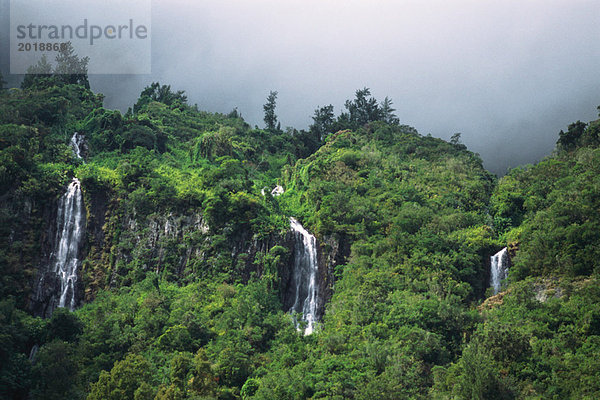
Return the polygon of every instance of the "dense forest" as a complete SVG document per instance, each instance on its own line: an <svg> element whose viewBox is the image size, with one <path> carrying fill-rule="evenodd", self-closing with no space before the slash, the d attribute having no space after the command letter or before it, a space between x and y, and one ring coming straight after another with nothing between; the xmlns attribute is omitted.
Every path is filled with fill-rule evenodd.
<svg viewBox="0 0 600 400"><path fill-rule="evenodd" d="M147 86L126 114L103 108L103 96L90 90L86 75L54 75L47 65L37 65L25 78L20 89L0 89L0 397L8 399L503 399L597 399L600 392L600 121L576 122L558 134L556 150L541 162L513 169L499 179L485 170L478 155L467 150L456 134L450 142L421 134L400 122L390 99L376 100L367 88L358 90L337 116L332 105L316 108L309 130L281 129L276 112L277 92L271 92L264 107L266 128L250 127L237 110L224 114L203 111L188 102L185 93L157 83ZM313 334L304 334L302 315L292 314L294 267L299 259L298 243L289 227L292 216L316 239L317 321ZM81 240L72 245L74 273L63 289L54 273L67 200L76 201L75 192L81 192ZM506 246L510 272L496 295L490 286L490 257Z"/></svg>

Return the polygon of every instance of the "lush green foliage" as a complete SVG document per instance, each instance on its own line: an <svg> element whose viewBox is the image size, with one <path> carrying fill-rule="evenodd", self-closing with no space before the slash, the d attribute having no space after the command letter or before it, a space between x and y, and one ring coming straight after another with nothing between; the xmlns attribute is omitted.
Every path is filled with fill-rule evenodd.
<svg viewBox="0 0 600 400"><path fill-rule="evenodd" d="M480 324L458 362L447 368L438 368L433 393L442 398L486 399L527 398L562 399L566 398L593 399L600 393L599 379L600 363L597 356L600 343L600 315L598 311L600 292L597 279L555 281L527 279L512 286L504 297L502 306L483 311L484 323Z"/></svg>
<svg viewBox="0 0 600 400"><path fill-rule="evenodd" d="M600 195L600 147L583 141L580 146L572 148L568 151L560 151L536 165L513 170L500 181L492 200L492 209L496 224L507 239L518 245L519 250L514 259L514 267L513 272L516 279L521 279L527 276L558 274L572 277L599 273L600 249L598 245L600 241ZM598 121L591 123L583 132L583 138L593 136L595 131L599 129ZM560 138L557 144L559 148L564 147Z"/></svg>
<svg viewBox="0 0 600 400"><path fill-rule="evenodd" d="M259 379L256 398L396 398L425 396L432 382L431 367L445 364L456 357L463 342L463 334L472 330L479 317L466 306L484 292L485 259L496 247L490 228L486 226L485 208L492 189L493 179L481 168L481 161L474 155L438 139L422 137L408 127L375 123L355 131L340 131L329 138L327 143L309 158L300 161L286 173L287 192L281 197L292 214L301 216L320 237L352 244L346 265L338 265L335 292L316 342L306 354L298 352L296 344L287 344L277 349L269 372Z"/></svg>
<svg viewBox="0 0 600 400"><path fill-rule="evenodd" d="M102 107L102 97L87 90L84 82L59 79L41 64L31 70L21 90L0 91L0 357L0 397L18 399L220 399L575 398L598 398L600 333L598 280L600 160L597 138L598 122L574 124L559 136L558 153L535 166L515 169L498 181L483 169L481 160L459 143L458 133L449 144L399 124L390 100L376 101L367 89L360 89L337 118L331 105L317 108L309 131L280 130L275 113L276 91L265 104L267 130L252 129L235 110L227 115L204 112L189 104L184 93L156 83L144 89L135 105L125 115ZM87 233L82 270L85 304L73 313L60 308L46 321L26 312L38 268L43 263L58 198L73 175L81 179L87 212ZM280 273L289 267L289 249L284 245L289 216L295 216L321 241L323 258L335 257L333 294L315 334L306 337L297 332L283 306ZM488 257L508 243L513 256L508 291L484 301L488 278ZM86 135L85 163L74 157L68 141L75 130ZM285 186L285 193L277 198L267 194L276 183ZM62 63L86 63L70 53L63 55Z"/></svg>

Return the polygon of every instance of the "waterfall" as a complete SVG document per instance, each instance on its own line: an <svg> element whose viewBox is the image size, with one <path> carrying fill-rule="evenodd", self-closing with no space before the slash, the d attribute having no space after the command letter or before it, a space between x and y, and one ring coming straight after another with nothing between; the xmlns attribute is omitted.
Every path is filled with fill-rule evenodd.
<svg viewBox="0 0 600 400"><path fill-rule="evenodd" d="M502 281L508 277L508 255L507 248L504 248L491 257L490 285L493 289L496 295L500 290Z"/></svg>
<svg viewBox="0 0 600 400"><path fill-rule="evenodd" d="M66 191L59 200L58 205L53 247L49 257L48 264L40 269L38 281L32 299L32 310L34 314L46 318L50 317L56 307L67 307L72 311L77 304L77 296L76 292L80 262L79 257L79 250L85 231L85 211L80 181L74 177Z"/></svg>
<svg viewBox="0 0 600 400"><path fill-rule="evenodd" d="M77 275L80 262L78 258L79 248L84 232L84 214L83 199L80 180L73 178L65 193L60 200L58 209L56 237L56 246L50 258L54 260L53 271L60 280L60 295L57 307L68 307L72 312L76 304L75 285L78 279ZM73 151L77 158L82 159L81 150L83 143L83 136L76 131L70 140Z"/></svg>
<svg viewBox="0 0 600 400"><path fill-rule="evenodd" d="M72 312L77 305L76 284L78 280L78 269L80 265L79 254L80 245L85 233L85 212L80 180L73 178L66 191L60 199L58 205L54 246L47 265L39 272L40 276L35 289L32 300L32 310L35 315L46 318L50 317L56 307L68 307ZM81 150L83 143L83 137L76 132L71 138L71 145L77 158L82 159ZM29 359L33 362L40 346L35 343L30 352Z"/></svg>
<svg viewBox="0 0 600 400"><path fill-rule="evenodd" d="M59 204L57 220L57 227L56 246L52 256L54 260L53 269L60 280L60 295L58 307L69 307L72 311L76 306L75 287L79 263L78 255L80 245L84 232L84 211L81 185L78 179L74 178L68 188L66 193L61 198Z"/></svg>
<svg viewBox="0 0 600 400"><path fill-rule="evenodd" d="M80 159L84 159L83 158L81 154L81 147L83 144L83 137L78 132L74 132L74 133L71 138L70 141L71 146L76 157Z"/></svg>
<svg viewBox="0 0 600 400"><path fill-rule="evenodd" d="M32 362L34 361L38 351L39 351L39 346L38 344L34 344L30 351L29 357L29 361Z"/></svg>
<svg viewBox="0 0 600 400"><path fill-rule="evenodd" d="M294 218L290 218L290 224L291 228L294 233L295 248L294 255L294 263L292 275L292 280L295 292L294 303L288 312L293 314L302 313L302 321L307 322L304 332L305 336L313 333L317 312L318 290L317 277L318 273L317 252L316 238L304 229L302 225ZM297 328L300 325L296 323Z"/></svg>
<svg viewBox="0 0 600 400"><path fill-rule="evenodd" d="M76 157L80 159L83 159L81 152L82 147L84 143L84 139L82 135L77 132L75 132L71 138L70 141L71 146Z"/></svg>

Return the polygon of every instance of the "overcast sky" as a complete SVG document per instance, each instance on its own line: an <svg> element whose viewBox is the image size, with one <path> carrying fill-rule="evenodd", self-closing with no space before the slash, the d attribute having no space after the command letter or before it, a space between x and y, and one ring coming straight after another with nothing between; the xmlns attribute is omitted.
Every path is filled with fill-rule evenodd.
<svg viewBox="0 0 600 400"><path fill-rule="evenodd" d="M277 113L283 127L307 128L315 107L332 103L339 114L345 99L352 98L357 88L369 87L376 98L392 97L401 122L415 127L419 132L447 139L455 132L461 132L463 142L473 151L480 153L486 166L495 173L502 174L510 167L538 160L552 151L559 130L578 119L586 122L596 118L600 97L600 2L568 0L520 1L507 0L439 1L307 0L211 1L155 0L152 4L152 74L135 76L91 76L93 90L105 93L107 107L125 109L133 103L144 86L156 80L187 92L190 101L209 111L229 112L236 106L248 122L262 126L262 106L270 89L279 91Z"/></svg>

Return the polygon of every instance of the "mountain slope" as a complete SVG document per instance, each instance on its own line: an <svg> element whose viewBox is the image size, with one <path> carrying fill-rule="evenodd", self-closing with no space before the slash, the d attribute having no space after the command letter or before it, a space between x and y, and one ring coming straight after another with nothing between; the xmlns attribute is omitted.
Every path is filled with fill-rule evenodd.
<svg viewBox="0 0 600 400"><path fill-rule="evenodd" d="M557 153L537 165L515 169L498 181L484 169L478 156L459 143L424 136L382 113L366 88L357 92L357 99L334 121L331 108L321 108L310 131L252 129L235 110L227 115L204 112L188 104L184 94L156 84L147 87L127 114L102 108L102 97L81 86L35 78L32 88L0 92L0 349L0 397L19 399L86 399L482 398L594 398L598 395L599 304L598 281L599 176L598 122L574 124L559 135ZM76 311L57 308L49 319L40 319L37 281L52 268L60 200L72 178L80 179L86 214L85 235L78 253L80 261ZM289 313L295 260L301 250L290 228L290 217L296 218L317 240L319 323L314 334L304 336ZM508 244L511 262L506 290L488 299L490 256ZM86 137L79 160L69 143L75 131ZM276 184L285 190L279 197L268 194ZM368 104L369 114L359 107Z"/></svg>

